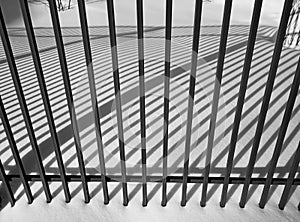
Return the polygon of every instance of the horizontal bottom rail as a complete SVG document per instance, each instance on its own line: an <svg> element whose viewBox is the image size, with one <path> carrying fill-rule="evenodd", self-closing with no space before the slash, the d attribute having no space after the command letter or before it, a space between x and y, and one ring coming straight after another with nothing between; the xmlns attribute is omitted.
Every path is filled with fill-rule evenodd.
<svg viewBox="0 0 300 222"><path fill-rule="evenodd" d="M203 183L204 177L200 176L189 176L187 180L188 183ZM229 177L229 184L243 184L246 178L243 177ZM224 177L208 177L208 183L218 184L222 184L224 181ZM182 176L167 176L166 181L172 183L182 183ZM119 175L106 176L107 182L121 182L123 176ZM50 182L61 182L61 178L60 175L46 175L46 180ZM68 182L81 182L81 175L67 175L66 178ZM137 176L129 175L125 178L127 178L127 182L143 182L142 176ZM87 182L101 182L101 175L87 175ZM287 178L272 178L272 185L285 185ZM262 185L266 182L266 178L251 178L250 184ZM160 183L164 179L160 176L147 176L147 182L156 182ZM8 181L12 181L12 182L21 180L19 175L12 174L7 176ZM27 175L26 178L30 181L41 181L40 175ZM292 185L300 185L300 178L295 178Z"/></svg>

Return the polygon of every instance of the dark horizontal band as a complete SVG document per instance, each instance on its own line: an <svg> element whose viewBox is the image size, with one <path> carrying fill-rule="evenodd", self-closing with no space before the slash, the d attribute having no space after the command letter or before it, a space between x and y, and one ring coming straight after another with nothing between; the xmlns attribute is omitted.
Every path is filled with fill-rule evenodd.
<svg viewBox="0 0 300 222"><path fill-rule="evenodd" d="M204 177L202 176L190 176L186 179L188 183L203 183ZM182 183L183 176L167 176L166 181L170 183ZM107 182L122 182L122 175L107 175L106 178ZM243 177L229 177L229 184L243 184L246 178ZM102 180L101 175L86 175L87 182L101 182ZM224 182L224 177L208 177L208 183L221 184ZM66 175L67 182L81 182L81 176L79 175ZM46 180L50 182L61 182L61 177L58 175L46 175ZM272 178L272 185L285 185L287 178ZM265 184L266 178L251 178L250 183L252 184L261 185ZM156 182L161 183L163 179L161 176L147 176L147 182ZM142 182L142 176L133 176L127 175L127 182ZM7 176L8 181L21 181L20 175L15 174L11 174ZM41 181L40 175L27 175L27 181ZM292 185L300 185L300 178L295 178Z"/></svg>

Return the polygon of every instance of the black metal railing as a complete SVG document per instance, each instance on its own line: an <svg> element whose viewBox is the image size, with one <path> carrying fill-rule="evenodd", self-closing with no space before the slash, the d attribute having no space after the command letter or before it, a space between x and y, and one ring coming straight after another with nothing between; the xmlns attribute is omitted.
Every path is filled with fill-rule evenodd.
<svg viewBox="0 0 300 222"><path fill-rule="evenodd" d="M28 135L33 152L38 168L39 175L26 174L3 102L0 96L0 112L2 122L19 174L6 174L2 162L0 162L0 173L2 184L6 190L11 206L16 202L10 183L16 181L21 181L28 199L28 203L32 203L34 199L29 185L29 181L41 181L47 202L51 202L52 196L48 183L56 181L62 183L66 202L71 202L71 197L68 183L75 181L81 181L86 204L90 201L90 194L88 188L88 182L101 182L103 189L104 203L108 204L110 200L107 183L121 181L123 193L123 205L127 205L129 201L127 183L134 182L142 183L143 200L142 205L147 206L147 183L154 182L162 183L162 207L167 205L167 184L171 182L182 184L182 196L181 205L185 207L187 200L187 183L199 183L203 184L200 206L206 206L208 183L223 184L220 206L224 207L227 201L229 184L243 184L243 189L240 202L240 207L244 207L247 201L250 184L259 184L265 186L259 204L261 208L265 206L271 185L284 185L284 190L280 199L279 208L284 209L289 197L292 185L300 185L300 179L295 177L298 169L300 157L300 142L297 148L290 168L288 178L275 178L274 174L282 148L298 92L300 81L300 59L297 65L281 125L279 130L273 155L268 166L267 177L252 177L255 164L272 93L291 12L293 0L285 1L278 30L259 116L245 177L232 177L231 175L244 103L257 35L262 5L262 0L255 0L247 46L239 87L238 100L236 107L229 149L224 176L214 177L210 176L213 149L222 81L230 22L232 0L225 0L222 29L218 53L210 120L204 172L204 176L189 176L191 144L196 78L198 58L201 53L199 49L203 0L196 0L192 42L188 105L183 172L182 176L168 176L168 145L169 135L170 89L172 30L172 16L173 0L166 0L165 50L164 79L164 86L163 139L161 148L163 153L163 170L161 176L147 175L146 111L145 94L144 39L143 0L136 0L137 22L139 88L141 156L142 170L142 176L127 175L122 110L116 29L113 0L107 0L107 11L109 26L109 35L113 73L114 93L116 104L116 109L118 140L118 149L120 156L121 175L107 175L104 154L104 147L101 130L100 116L90 40L85 4L85 0L78 0L78 5L83 45L94 120L100 167L101 174L87 175L82 150L80 134L67 62L64 42L55 0L49 0L49 4L54 34L60 65L67 105L71 122L72 135L74 139L80 175L71 175L66 173L55 123L45 80L38 47L31 19L27 0L20 0L21 9L37 79L46 115L56 159L58 164L59 174L49 175L45 172L39 147L22 87L14 55L2 12L0 9L0 33L6 58Z"/></svg>
<svg viewBox="0 0 300 222"><path fill-rule="evenodd" d="M287 29L286 33L285 44L285 45L294 47L299 45L300 39L300 22L299 24L300 17L299 19L300 11L300 6L299 2L297 2L291 11Z"/></svg>

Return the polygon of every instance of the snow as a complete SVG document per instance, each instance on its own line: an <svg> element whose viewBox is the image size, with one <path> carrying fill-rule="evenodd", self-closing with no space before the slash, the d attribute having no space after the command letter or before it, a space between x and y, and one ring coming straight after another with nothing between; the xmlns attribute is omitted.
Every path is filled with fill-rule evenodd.
<svg viewBox="0 0 300 222"><path fill-rule="evenodd" d="M188 193L192 194L185 208L180 206L181 191L180 187L172 183L168 185L168 194L169 200L166 207L161 207L161 187L157 185L149 184L148 188L151 193L151 199L147 207L142 207L141 202L141 187L136 184L130 184L128 188L131 199L127 207L122 206L122 194L120 191L120 187L115 184L110 184L109 188L111 192L118 191L107 206L103 204L102 191L95 183L90 191L97 190L95 195L89 204L84 203L81 189L75 195L69 204L65 204L63 195L61 191L59 193L50 204L45 203L43 194L38 197L31 206L27 204L24 196L19 200L13 208L7 207L1 213L1 221L7 221L11 222L20 221L30 221L34 222L45 221L65 221L76 222L87 221L91 222L96 221L143 221L147 222L158 221L236 221L272 221L276 222L289 221L299 221L299 214L295 206L298 203L299 195L297 199L294 194L283 212L277 208L278 195L282 189L277 189L274 195L277 196L276 200L269 202L265 209L260 209L255 200L259 197L255 195L252 196L244 209L242 209L236 204L239 199L240 186L231 198L225 208L219 208L219 199L221 192L221 186L218 186L216 190L209 200L205 208L200 207L199 200L201 193L201 186L192 185L188 185ZM72 183L71 188L76 189L80 184ZM259 186L255 193L260 193L262 189ZM36 185L36 189L41 188Z"/></svg>
<svg viewBox="0 0 300 222"><path fill-rule="evenodd" d="M144 21L145 25L164 25L165 21L165 1L159 0L144 0ZM116 25L136 25L136 0L114 0L115 5ZM185 25L193 25L194 0L183 1L181 0L173 0L173 24L178 26ZM276 26L278 25L284 0L271 1L273 0L265 0L263 3L261 19L260 25L267 25ZM106 1L100 1L88 0L86 4L89 25L92 26L107 25ZM224 4L225 0L214 0L211 2L205 2L203 6L203 16L202 25L212 25L221 24ZM231 24L249 24L251 20L252 10L254 4L254 0L243 0L238 3L233 1ZM23 26L22 16L19 8L19 4L17 0L2 0L2 4L3 12L8 21L8 25L11 27L18 27ZM45 4L35 3L30 5L30 9L33 19L34 27L51 27L51 24L49 8ZM72 5L71 10L60 11L61 25L66 27L79 25L79 18L75 0L72 0Z"/></svg>
<svg viewBox="0 0 300 222"><path fill-rule="evenodd" d="M22 187L17 185L14 193L18 200L14 207L7 205L0 211L0 221L140 221L221 221L300 221L300 216L297 207L300 197L299 188L293 188L293 193L284 211L279 210L277 206L284 186L273 186L270 198L264 210L257 206L263 186L252 186L250 198L244 210L238 207L242 186L229 186L229 201L224 209L219 207L222 185L209 185L208 203L204 209L199 206L202 186L190 184L188 188L189 199L186 208L180 207L181 193L181 184L168 184L168 205L164 208L160 206L161 198L161 185L156 183L148 183L149 205L144 208L141 204L141 186L134 183L128 183L130 200L128 208L123 206L121 187L119 183L109 183L109 189L111 200L110 205L104 206L101 186L96 182L89 183L92 198L91 203L85 205L80 183L69 183L73 198L69 204L65 204L61 183L54 182L49 186L55 198L47 205L40 183L31 184L35 199L32 205L28 205ZM147 157L148 175L161 175L162 169L161 151L163 100L164 38L164 0L145 0L145 52L147 123ZM138 75L135 0L115 0L121 87L128 175L141 175L139 128ZM174 26L172 34L172 60L170 128L171 135L168 162L170 175L181 175L182 171L186 121L186 117L191 48L194 1L174 0ZM214 148L213 150L211 176L218 176L224 173L231 131L248 35L251 12L254 1L234 1L224 69ZM199 175L203 173L209 123L209 118L224 1L214 0L204 4L198 65L190 165L190 175ZM261 19L241 122L239 140L237 144L232 176L244 176L254 134L270 63L273 53L276 28L279 22L283 1L264 0ZM101 126L105 150L106 167L109 175L120 175L120 170L115 107L112 73L105 1L87 1L87 11L99 105L101 112ZM71 9L59 12L73 92L85 162L88 174L99 173L99 163L92 116L88 82L77 7L74 3ZM70 123L64 90L48 7L42 4L29 4L40 53L41 59L62 151L67 174L79 174L78 164L70 128ZM5 15L17 65L47 174L57 174L58 170L49 136L47 123L32 62L25 31L19 27L24 27L17 1L1 1L2 10ZM276 79L258 156L254 171L253 177L266 177L267 165L274 148L277 132L282 120L283 112L300 52L284 47ZM36 168L32 161L33 156L4 54L0 47L1 93L27 174L37 174ZM299 111L300 101L298 96L281 155L274 176L287 177L293 154L296 148L300 134ZM7 173L17 170L4 134L2 125L0 125L1 145L0 154Z"/></svg>

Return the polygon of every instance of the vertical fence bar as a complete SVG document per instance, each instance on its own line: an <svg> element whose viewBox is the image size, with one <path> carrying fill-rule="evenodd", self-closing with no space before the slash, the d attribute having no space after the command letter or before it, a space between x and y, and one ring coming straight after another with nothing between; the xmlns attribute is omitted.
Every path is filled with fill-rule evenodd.
<svg viewBox="0 0 300 222"><path fill-rule="evenodd" d="M290 32L291 26L291 24L296 13L297 12L293 9L292 8L292 12L291 12L288 24L287 29L287 34L291 33Z"/></svg>
<svg viewBox="0 0 300 222"><path fill-rule="evenodd" d="M279 158L286 133L291 117L293 109L297 96L300 83L300 57L298 63L297 67L292 85L290 92L289 97L283 119L280 128L275 147L274 151L269 168L268 172L267 177L259 205L262 209L265 206L272 181L278 160Z"/></svg>
<svg viewBox="0 0 300 222"><path fill-rule="evenodd" d="M287 37L289 37L290 33L291 25L291 23L295 14L295 10L291 9L293 10L291 11L289 21L287 26L286 35L286 39L285 37L284 43L286 44L290 44L288 43L287 42L288 38Z"/></svg>
<svg viewBox="0 0 300 222"><path fill-rule="evenodd" d="M292 36L293 38L293 33L291 32L292 26L291 28L292 24L291 26L293 19L294 21L294 17L296 13L296 10L293 8L290 14L290 16L288 24L286 33L286 37L289 37L290 35L290 40L292 39L293 41ZM286 44L290 44L288 45L292 44L292 41L290 41ZM285 43L287 42L288 38L285 38Z"/></svg>
<svg viewBox="0 0 300 222"><path fill-rule="evenodd" d="M137 12L137 27L138 43L139 75L139 83L140 105L140 113L141 135L141 148L142 170L142 181L143 197L143 201L142 205L147 207L147 182L146 155L146 125L145 102L145 91L144 68L144 47L143 14L143 0L136 0Z"/></svg>
<svg viewBox="0 0 300 222"><path fill-rule="evenodd" d="M297 12L295 8L293 8L293 11L295 11L294 13L297 13L298 15L297 20L295 22L296 27L298 24L298 19L299 21L298 17L299 19L300 9L298 8L297 7ZM300 30L297 30L299 31L295 34L298 35L297 39L296 40L296 44L294 45L298 46L299 45L300 37Z"/></svg>
<svg viewBox="0 0 300 222"><path fill-rule="evenodd" d="M281 197L280 201L278 205L281 210L283 210L288 200L290 192L290 190L293 184L294 178L298 168L300 159L300 141L297 148L297 149L294 155L292 166L291 166L288 178L285 185L284 190Z"/></svg>
<svg viewBox="0 0 300 222"><path fill-rule="evenodd" d="M276 75L279 62L283 44L287 26L289 16L292 5L293 0L285 0L284 6L279 27L275 45L274 52L272 58L269 74L266 87L262 105L255 134L254 139L253 146L251 152L249 162L246 171L246 177L242 193L242 199L239 206L244 207L247 198L248 190L255 163L258 150L261 137L263 130L265 120L268 109L269 102L271 97L273 87Z"/></svg>
<svg viewBox="0 0 300 222"><path fill-rule="evenodd" d="M81 145L79 131L73 98L71 85L69 75L66 58L62 36L57 10L53 9L54 3L51 7L51 16L55 37L58 52L62 74L65 89L66 93L68 108L71 121L72 128L74 139L77 156L79 164L79 168L82 182L83 189L85 201L87 204L90 200L90 199L85 169ZM54 1L55 0L50 0L49 2Z"/></svg>
<svg viewBox="0 0 300 222"><path fill-rule="evenodd" d="M247 86L251 65L253 54L259 22L260 17L261 13L262 4L262 0L256 0L255 3L253 11L252 18L249 35L248 39L248 43L244 64L243 71L239 93L239 94L236 111L235 116L229 149L235 149L236 144L238 136L239 126L241 120L241 116L245 97ZM245 205L247 196L248 188L246 189L245 190L246 186L244 186L244 187L239 205L243 208ZM250 185L250 181L251 177L246 176L245 183L249 183Z"/></svg>
<svg viewBox="0 0 300 222"><path fill-rule="evenodd" d="M16 165L19 171L21 180L24 187L24 188L28 201L29 204L33 202L33 196L28 182L26 178L26 173L17 148L9 122L8 118L6 114L2 99L0 95L0 114L2 121L3 126L6 133L9 144L13 154Z"/></svg>
<svg viewBox="0 0 300 222"><path fill-rule="evenodd" d="M46 179L45 171L43 166L42 159L40 153L32 124L24 95L19 77L12 50L7 31L4 21L3 14L0 8L0 32L4 49L8 63L15 88L25 123L28 134L32 148L36 158L38 169L43 186L46 197L47 202L51 202L52 197L50 192L49 185Z"/></svg>
<svg viewBox="0 0 300 222"><path fill-rule="evenodd" d="M226 48L229 28L231 11L232 5L232 0L226 0L225 3L223 15L223 21L222 25L221 38L219 48L218 60L217 65L216 76L214 86L213 102L212 107L210 123L207 149L206 154L205 167L203 184L202 193L200 204L203 208L206 204L206 199L208 183L208 179L210 170L211 159L212 151L214 143L214 138L216 122L217 117L219 100L221 84L222 84L222 78Z"/></svg>
<svg viewBox="0 0 300 222"><path fill-rule="evenodd" d="M291 11L289 20L288 25L287 32L290 33L291 25L291 24L296 13L296 10L292 9L292 11Z"/></svg>
<svg viewBox="0 0 300 222"><path fill-rule="evenodd" d="M166 0L166 18L165 41L165 67L164 90L164 115L163 138L163 168L162 191L162 200L161 204L162 206L166 206L167 202L167 180L166 182L168 172L167 167L168 145L169 123L169 109L170 79L170 75L171 53L171 44L172 22L172 8L173 0Z"/></svg>
<svg viewBox="0 0 300 222"><path fill-rule="evenodd" d="M197 63L199 46L200 32L201 17L202 11L202 7L203 1L201 0L197 0L195 4L193 36L192 56L191 61L191 69L189 87L188 110L187 122L186 135L185 147L184 160L184 165L182 185L182 195L181 206L185 206L187 200L186 196L187 190L187 182L189 166L189 161L190 149L192 129L193 109L194 105L195 85L196 81Z"/></svg>
<svg viewBox="0 0 300 222"><path fill-rule="evenodd" d="M297 34L298 34L298 36L296 42L296 46L298 46L300 41L300 29Z"/></svg>
<svg viewBox="0 0 300 222"><path fill-rule="evenodd" d="M98 148L99 157L101 173L101 178L103 189L104 201L105 205L109 203L109 197L106 176L106 172L103 145L101 129L100 120L100 115L98 107L97 95L94 76L94 72L92 58L90 43L86 13L85 5L84 0L78 0L78 4L81 26L82 33L85 52L85 56L88 74L92 105L96 132L96 136Z"/></svg>
<svg viewBox="0 0 300 222"><path fill-rule="evenodd" d="M16 199L15 201L14 195L8 180L2 163L0 159L0 179L1 179L5 189L8 196L8 198L11 204L11 206L14 206Z"/></svg>
<svg viewBox="0 0 300 222"><path fill-rule="evenodd" d="M117 119L118 125L119 147L120 151L121 167L122 178L123 200L123 205L126 206L128 205L128 198L127 181L125 157L125 150L123 126L122 114L121 101L120 87L119 74L118 59L117 50L116 31L115 22L114 9L113 0L107 0L107 6L109 26L110 38L111 49L112 59L113 72L114 84L116 104Z"/></svg>
<svg viewBox="0 0 300 222"><path fill-rule="evenodd" d="M50 131L50 132L59 169L65 196L66 202L70 202L71 197L66 178L66 175L62 157L58 138L55 125L53 116L49 99L43 72L40 59L37 45L35 37L32 23L28 6L27 0L23 0L21 8L22 12L30 47L33 60L35 67L36 72L38 81L40 88L46 114Z"/></svg>
<svg viewBox="0 0 300 222"><path fill-rule="evenodd" d="M299 13L297 13L296 17L294 21L295 21L293 28L291 39L290 42L291 40L291 45L293 43L296 33L297 25L299 17Z"/></svg>
<svg viewBox="0 0 300 222"><path fill-rule="evenodd" d="M224 180L220 204L221 207L225 207L227 199L227 195L229 180L233 165L233 161L238 135L239 128L246 91L253 54L256 38L259 21L261 12L262 4L262 0L256 0L254 4L252 18L248 40L247 48L243 68L241 82L237 104L234 121L230 144L229 146L229 150Z"/></svg>

